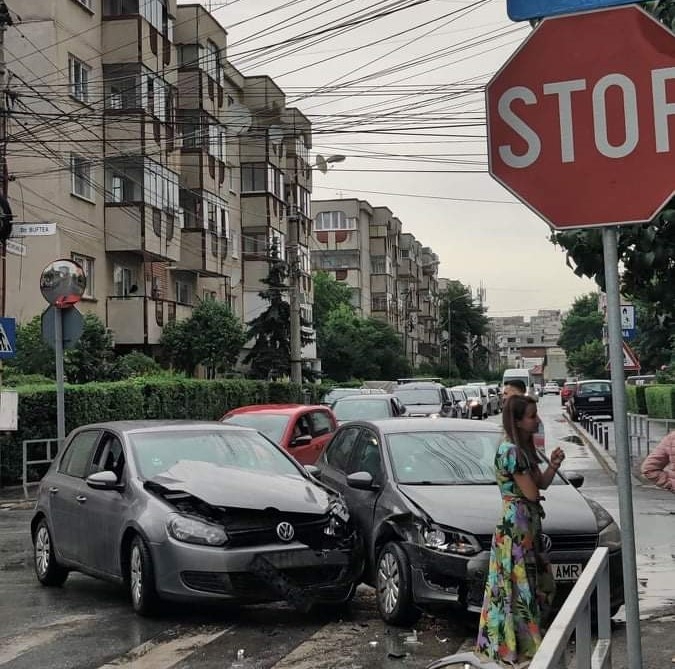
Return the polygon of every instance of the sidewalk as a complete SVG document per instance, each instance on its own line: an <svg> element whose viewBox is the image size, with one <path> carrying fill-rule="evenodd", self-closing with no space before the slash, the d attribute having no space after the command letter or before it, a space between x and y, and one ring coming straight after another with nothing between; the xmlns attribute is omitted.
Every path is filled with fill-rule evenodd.
<svg viewBox="0 0 675 669"><path fill-rule="evenodd" d="M24 509L28 509L32 508L35 502L35 494L37 490L37 486L32 485L28 490L29 494L28 498L25 497L23 487L21 486L12 486L0 487L0 510L15 509L15 508Z"/></svg>

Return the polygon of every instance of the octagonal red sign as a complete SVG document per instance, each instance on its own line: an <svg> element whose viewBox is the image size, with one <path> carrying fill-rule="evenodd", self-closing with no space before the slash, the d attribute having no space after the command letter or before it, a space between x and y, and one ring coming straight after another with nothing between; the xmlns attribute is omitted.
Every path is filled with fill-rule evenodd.
<svg viewBox="0 0 675 669"><path fill-rule="evenodd" d="M545 19L486 86L490 174L555 228L563 229L650 221L675 192L675 36L636 5Z"/></svg>

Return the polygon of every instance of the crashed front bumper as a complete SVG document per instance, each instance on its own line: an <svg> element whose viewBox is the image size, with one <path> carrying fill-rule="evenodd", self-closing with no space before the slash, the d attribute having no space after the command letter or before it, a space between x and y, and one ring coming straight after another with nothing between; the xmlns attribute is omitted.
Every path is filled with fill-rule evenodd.
<svg viewBox="0 0 675 669"><path fill-rule="evenodd" d="M150 544L158 594L164 598L178 600L200 599L243 602L259 602L286 599L298 592L313 600L332 599L345 592L359 578L362 568L362 556L351 546L329 549L313 549L297 541L284 545L274 544L236 548L202 546L180 542L169 537L163 542Z"/></svg>

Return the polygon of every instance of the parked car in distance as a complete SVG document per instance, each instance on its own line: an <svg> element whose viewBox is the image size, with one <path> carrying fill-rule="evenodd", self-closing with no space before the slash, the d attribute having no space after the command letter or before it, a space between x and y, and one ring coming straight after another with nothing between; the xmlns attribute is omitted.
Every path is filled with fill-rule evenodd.
<svg viewBox="0 0 675 669"><path fill-rule="evenodd" d="M325 395L320 403L326 406L330 406L338 399L343 397L359 395L382 394L386 393L383 389L373 388L334 388Z"/></svg>
<svg viewBox="0 0 675 669"><path fill-rule="evenodd" d="M578 421L581 415L605 416L613 420L612 390L610 380L584 380L577 382L575 391L568 401L568 410L570 418L574 421Z"/></svg>
<svg viewBox="0 0 675 669"><path fill-rule="evenodd" d="M407 416L407 409L395 394L374 394L359 396L349 396L338 399L330 406L339 425L351 420L375 420L383 418Z"/></svg>
<svg viewBox="0 0 675 669"><path fill-rule="evenodd" d="M487 393L482 393L479 386L454 386L453 389L458 389L463 391L466 395L469 408L469 418L477 417L480 420L487 418L489 414L487 395Z"/></svg>
<svg viewBox="0 0 675 669"><path fill-rule="evenodd" d="M560 395L561 390L558 384L554 382L547 382L543 388L543 395L552 394Z"/></svg>
<svg viewBox="0 0 675 669"><path fill-rule="evenodd" d="M656 375L650 374L645 375L634 375L630 376L625 379L625 383L628 385L649 385L657 382L656 379Z"/></svg>
<svg viewBox="0 0 675 669"><path fill-rule="evenodd" d="M365 582L374 586L378 611L387 623L406 626L414 623L422 611L455 606L478 612L482 604L492 538L502 503L495 479L494 456L503 431L497 424L443 419L434 420L409 418L405 420L358 421L340 426L317 462L321 480L342 494L364 540L366 556ZM605 545L610 550L611 610L614 614L623 603L620 530L610 515L599 503L585 498L576 490L583 482L582 475L560 473L546 492L544 528L557 585L556 608L565 600L596 547Z"/></svg>
<svg viewBox="0 0 675 669"><path fill-rule="evenodd" d="M577 386L577 382L575 381L573 382L565 382L562 387L560 391L560 397L562 406L564 407L574 393Z"/></svg>
<svg viewBox="0 0 675 669"><path fill-rule="evenodd" d="M458 388L446 388L450 398L456 408L456 413L455 417L467 419L470 418L470 409L467 396L461 388L457 387Z"/></svg>
<svg viewBox="0 0 675 669"><path fill-rule="evenodd" d="M248 405L231 410L221 418L221 422L257 429L269 439L292 455L300 464L313 464L332 434L337 428L337 422L331 408L321 405L281 404L269 404L265 405Z"/></svg>
<svg viewBox="0 0 675 669"><path fill-rule="evenodd" d="M142 616L156 612L162 599L222 601L253 603L281 600L302 592L307 604L341 603L352 596L362 565L353 524L342 498L309 475L301 465L256 430L217 422L165 421L122 421L81 426L71 433L40 484L31 525L36 577L45 586L62 586L71 570L126 585L133 609Z"/></svg>
<svg viewBox="0 0 675 669"><path fill-rule="evenodd" d="M397 396L407 410L408 416L417 417L436 415L449 415L452 409L452 402L445 387L441 384L431 381L412 382L398 384L393 390L393 394Z"/></svg>

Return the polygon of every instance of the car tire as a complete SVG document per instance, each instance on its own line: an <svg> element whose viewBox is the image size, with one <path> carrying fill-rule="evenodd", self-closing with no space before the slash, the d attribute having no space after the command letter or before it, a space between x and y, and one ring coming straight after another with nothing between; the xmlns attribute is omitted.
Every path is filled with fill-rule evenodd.
<svg viewBox="0 0 675 669"><path fill-rule="evenodd" d="M132 607L135 612L142 616L148 616L155 612L158 601L156 590L153 565L150 551L141 536L137 535L132 540L129 551L129 556L127 582Z"/></svg>
<svg viewBox="0 0 675 669"><path fill-rule="evenodd" d="M412 588L410 564L406 554L402 547L395 542L388 542L381 550L378 557L375 577L376 595L376 601L381 618L388 624L405 627L413 624L419 619L421 612L414 604L412 594Z"/></svg>
<svg viewBox="0 0 675 669"><path fill-rule="evenodd" d="M37 578L40 583L45 586L61 586L67 579L69 571L58 563L55 554L55 546L46 519L42 518L39 522L36 528L33 540L34 548L34 567Z"/></svg>

